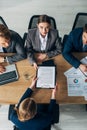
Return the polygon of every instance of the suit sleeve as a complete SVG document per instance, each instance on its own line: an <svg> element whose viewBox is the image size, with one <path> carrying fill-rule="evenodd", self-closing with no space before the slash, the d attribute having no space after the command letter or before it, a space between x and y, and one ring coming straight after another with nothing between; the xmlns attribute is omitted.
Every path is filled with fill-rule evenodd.
<svg viewBox="0 0 87 130"><path fill-rule="evenodd" d="M34 56L34 52L31 39L30 40L31 35L30 37L30 32L28 32L26 43L26 47L27 55L28 58L30 63L33 64L35 61L36 63Z"/></svg>
<svg viewBox="0 0 87 130"><path fill-rule="evenodd" d="M21 124L19 120L18 119L17 112L13 109L10 115L10 119L17 127L19 125L20 127ZM21 102L25 99L31 96L32 92L33 92L32 89L28 88L23 95L20 100L17 106L17 108L18 108Z"/></svg>
<svg viewBox="0 0 87 130"><path fill-rule="evenodd" d="M13 49L9 51L13 52L11 53L16 53L12 56L8 56L7 59L9 63L11 63L19 61L25 59L27 57L25 51L22 38L21 38L19 34L15 33L13 34L11 35L13 35L11 41L11 45L10 49Z"/></svg>
<svg viewBox="0 0 87 130"><path fill-rule="evenodd" d="M31 96L33 91L31 90L33 89L28 88L23 95L20 100L17 106L18 108L20 104L24 99L25 99Z"/></svg>
<svg viewBox="0 0 87 130"><path fill-rule="evenodd" d="M45 128L50 125L51 125L54 119L53 112L54 114L55 110L56 100L51 99L50 102L49 106L48 104L48 108L47 112L42 113L43 116L38 117L40 118L39 124L41 128ZM44 124L46 125L43 125Z"/></svg>
<svg viewBox="0 0 87 130"><path fill-rule="evenodd" d="M59 37L58 30L54 31L56 32L52 32L54 33L55 41L53 44L53 48L52 46L51 50L48 51L47 54L49 58L53 57L59 54L61 54L62 47L61 38Z"/></svg>
<svg viewBox="0 0 87 130"><path fill-rule="evenodd" d="M68 37L68 38L64 44L64 48L62 54L63 56L73 67L78 68L81 63L72 53L72 49L74 48L73 46L74 42L73 44L73 38L72 31L69 36Z"/></svg>

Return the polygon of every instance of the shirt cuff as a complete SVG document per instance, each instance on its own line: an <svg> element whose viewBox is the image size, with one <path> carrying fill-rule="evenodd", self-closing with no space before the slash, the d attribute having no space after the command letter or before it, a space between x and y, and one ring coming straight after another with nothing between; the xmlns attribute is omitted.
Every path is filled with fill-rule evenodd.
<svg viewBox="0 0 87 130"><path fill-rule="evenodd" d="M9 62L7 57L4 57L4 62L8 62L7 63Z"/></svg>

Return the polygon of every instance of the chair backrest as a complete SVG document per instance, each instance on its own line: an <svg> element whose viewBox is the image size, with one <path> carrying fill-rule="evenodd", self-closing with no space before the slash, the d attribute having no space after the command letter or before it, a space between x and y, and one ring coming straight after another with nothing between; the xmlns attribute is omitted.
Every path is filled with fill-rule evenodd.
<svg viewBox="0 0 87 130"><path fill-rule="evenodd" d="M77 13L72 27L72 30L76 29L74 28L83 27L87 22L87 13L80 12L78 13ZM65 34L63 38L63 43L62 41L63 45L64 47L64 44L68 37L68 34Z"/></svg>
<svg viewBox="0 0 87 130"><path fill-rule="evenodd" d="M23 41L23 38L20 36L21 35L16 32L10 29L9 30L11 34L12 35L16 37L20 37L19 38L24 45ZM0 15L0 24L2 24L8 28L7 24L6 23L2 17Z"/></svg>
<svg viewBox="0 0 87 130"><path fill-rule="evenodd" d="M0 24L2 24L6 26L7 27L8 27L3 18L0 16Z"/></svg>
<svg viewBox="0 0 87 130"><path fill-rule="evenodd" d="M77 14L75 18L74 23L72 29L72 30L79 27L83 27L87 22L87 13L84 13L81 12L77 13Z"/></svg>
<svg viewBox="0 0 87 130"><path fill-rule="evenodd" d="M38 17L41 15L33 15L30 19L30 20L29 24L28 29L36 28L37 26ZM50 16L51 23L51 27L55 29L57 29L55 19L54 18Z"/></svg>

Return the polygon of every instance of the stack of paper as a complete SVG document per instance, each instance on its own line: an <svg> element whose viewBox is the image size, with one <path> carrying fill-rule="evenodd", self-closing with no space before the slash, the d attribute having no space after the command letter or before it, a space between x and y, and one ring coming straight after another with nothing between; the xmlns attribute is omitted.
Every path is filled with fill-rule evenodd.
<svg viewBox="0 0 87 130"><path fill-rule="evenodd" d="M85 98L86 101L87 99L87 79L86 75L87 77L87 72L86 72L83 74L79 68L76 69L73 67L71 68L65 72L64 73L64 74L67 78L68 94L68 96L84 96ZM81 60L81 61L83 64L87 64L87 57L86 57Z"/></svg>

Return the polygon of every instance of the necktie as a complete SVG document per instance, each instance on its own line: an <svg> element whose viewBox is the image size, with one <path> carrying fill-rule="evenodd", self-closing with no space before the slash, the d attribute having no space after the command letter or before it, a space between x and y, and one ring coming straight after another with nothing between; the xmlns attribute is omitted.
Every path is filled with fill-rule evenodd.
<svg viewBox="0 0 87 130"><path fill-rule="evenodd" d="M87 52L87 45L84 45L83 50L83 52Z"/></svg>

